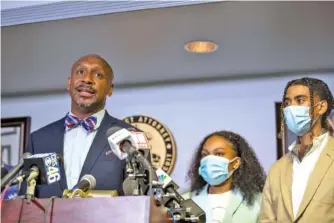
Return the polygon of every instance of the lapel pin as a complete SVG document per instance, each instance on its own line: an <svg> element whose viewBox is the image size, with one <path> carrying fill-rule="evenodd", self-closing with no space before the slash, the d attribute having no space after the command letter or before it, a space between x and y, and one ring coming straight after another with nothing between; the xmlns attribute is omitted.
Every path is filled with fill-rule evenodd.
<svg viewBox="0 0 334 223"><path fill-rule="evenodd" d="M105 153L106 156L112 154L113 153L112 150L110 150Z"/></svg>

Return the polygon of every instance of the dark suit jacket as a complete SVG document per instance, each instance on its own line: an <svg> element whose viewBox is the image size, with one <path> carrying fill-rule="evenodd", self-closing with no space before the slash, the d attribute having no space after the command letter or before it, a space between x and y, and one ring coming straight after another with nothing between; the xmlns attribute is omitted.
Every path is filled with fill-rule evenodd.
<svg viewBox="0 0 334 223"><path fill-rule="evenodd" d="M79 177L79 181L83 175L90 174L94 176L96 180L96 186L95 190L118 190L119 195L123 195L122 184L125 177L125 160L119 160L115 155L111 154L106 155L106 152L110 150L106 135L106 131L113 126L118 126L124 128L134 127L129 124L122 121L111 116L106 112L101 124L98 129L88 153ZM27 150L33 154L46 153L54 152L63 156L64 137L65 129L64 123L65 121L65 117L36 131L31 134ZM64 169L64 165L61 165L61 181L48 185L38 185L36 188L36 197L41 198L48 198L52 196L61 197L64 190L67 189L66 175ZM25 194L26 185L22 185L21 194Z"/></svg>

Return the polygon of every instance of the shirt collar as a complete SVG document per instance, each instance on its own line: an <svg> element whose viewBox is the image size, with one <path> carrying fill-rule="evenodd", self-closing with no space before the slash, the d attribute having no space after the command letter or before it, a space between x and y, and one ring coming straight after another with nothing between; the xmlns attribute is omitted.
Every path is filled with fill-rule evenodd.
<svg viewBox="0 0 334 223"><path fill-rule="evenodd" d="M327 141L329 134L328 132L323 132L322 134L313 139L313 142L309 149L306 151L304 157L310 154L315 150L318 148L320 148L323 142L326 141ZM298 158L298 150L300 149L300 145L297 138L297 140L292 143L288 148L291 152L293 156Z"/></svg>
<svg viewBox="0 0 334 223"><path fill-rule="evenodd" d="M198 193L198 195L213 195L211 194L208 193L209 186L207 183ZM232 190L227 192L232 192L232 194L238 194L239 192L239 190L237 189ZM212 194L214 195L216 194Z"/></svg>
<svg viewBox="0 0 334 223"><path fill-rule="evenodd" d="M100 125L105 115L105 111L106 113L105 109L104 109L100 110L100 111L96 113L91 115L92 116L96 117L97 121L95 127L94 125L94 130L98 129L98 128ZM71 115L75 116L71 111L70 114Z"/></svg>

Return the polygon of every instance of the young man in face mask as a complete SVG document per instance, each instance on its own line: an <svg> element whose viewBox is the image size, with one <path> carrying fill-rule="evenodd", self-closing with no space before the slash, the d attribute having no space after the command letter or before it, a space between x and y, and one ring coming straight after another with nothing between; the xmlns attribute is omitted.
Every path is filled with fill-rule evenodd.
<svg viewBox="0 0 334 223"><path fill-rule="evenodd" d="M290 152L284 156L272 166L264 187L260 215L260 223L281 222L325 223L334 222L334 137L329 135L333 130L329 124L327 118L333 108L333 96L327 85L323 81L312 78L302 78L288 82L285 89L283 98L282 113L286 125L297 137L296 141L289 147Z"/></svg>

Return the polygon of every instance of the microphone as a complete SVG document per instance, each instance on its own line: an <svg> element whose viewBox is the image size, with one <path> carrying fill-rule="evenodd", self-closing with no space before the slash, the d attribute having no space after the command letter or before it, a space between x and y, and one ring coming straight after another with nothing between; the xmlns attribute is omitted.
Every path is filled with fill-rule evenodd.
<svg viewBox="0 0 334 223"><path fill-rule="evenodd" d="M32 168L28 170L22 171L22 172L19 176L14 179L13 178L10 182L10 185L16 184L20 183L28 177L30 176L30 177L29 181L32 177L36 177L35 178L38 176L39 172L38 167L37 170L35 165L35 168ZM62 165L64 163L64 159L63 158L60 154L57 154L57 157L59 165ZM33 175L29 175L32 174L33 172Z"/></svg>
<svg viewBox="0 0 334 223"><path fill-rule="evenodd" d="M24 166L23 170L27 172L22 176L20 176L24 179L27 178L27 181L32 181L30 180L35 179L37 180L37 184L51 184L57 182L61 180L61 175L60 170L59 159L60 157L55 153L45 153L41 154L35 154L24 159ZM18 181L23 181L20 179L18 179Z"/></svg>
<svg viewBox="0 0 334 223"><path fill-rule="evenodd" d="M137 151L139 151L146 160L151 164L151 149L148 143L148 140L146 134L143 132L138 132L138 130L133 127L130 127L126 129L131 132L131 136L133 137L134 141L134 147L135 147ZM126 172L129 174L131 174L136 171L134 171L135 165L136 167L135 162L131 158L127 157L126 160Z"/></svg>
<svg viewBox="0 0 334 223"><path fill-rule="evenodd" d="M27 186L25 195L28 205L34 197L36 185L41 184L51 184L57 182L61 179L60 169L58 160L59 158L56 153L45 153L41 154L35 154L24 159L24 166L23 170L27 172L22 176L15 179L19 182L22 182L26 177Z"/></svg>
<svg viewBox="0 0 334 223"><path fill-rule="evenodd" d="M129 130L131 133L133 137L134 135L135 146L139 152L141 152L143 156L147 159L149 163L152 163L151 152L151 148L149 144L148 143L148 139L146 133L142 132L137 132L139 131L132 127L126 129Z"/></svg>
<svg viewBox="0 0 334 223"><path fill-rule="evenodd" d="M27 152L28 153L24 153L18 164L1 179L1 190L8 184L10 180L12 180L23 167L24 165L24 158L31 156L31 153Z"/></svg>
<svg viewBox="0 0 334 223"><path fill-rule="evenodd" d="M138 183L138 181L134 179L132 179L128 177L123 182L122 187L124 194L124 195L129 196L134 195L138 195L142 194L142 191L138 191L140 190Z"/></svg>
<svg viewBox="0 0 334 223"><path fill-rule="evenodd" d="M133 176L135 178L135 183L142 185L141 187L145 187L145 183L149 185L149 190L152 195L152 179L155 172L149 161L144 157L140 151L138 151L138 142L145 142L141 144L148 144L145 133L141 132L132 133L128 130L117 126L116 127L112 127L108 130L106 134L112 153L116 155L120 160L127 159L128 163L128 166L132 165L132 167L137 166L136 161L142 165L146 171L142 171L145 173L138 174L134 173ZM146 182L143 179L139 180L136 179L138 177L145 178L148 174L148 182ZM134 181L129 184L134 185ZM132 159L135 159L134 163Z"/></svg>
<svg viewBox="0 0 334 223"><path fill-rule="evenodd" d="M169 175L160 168L159 167L156 171L157 176L159 181L162 182L162 188L165 194L163 196L163 202L165 206L169 206L175 204L172 202L176 201L179 204L183 202L185 200L184 199L177 191L179 188L179 186L173 181Z"/></svg>
<svg viewBox="0 0 334 223"><path fill-rule="evenodd" d="M177 213L177 210L173 213L176 219L183 219L186 221L190 222L194 222L205 223L206 221L206 216L205 211L198 206L192 199L187 199L182 202L182 205L186 211L186 213Z"/></svg>
<svg viewBox="0 0 334 223"><path fill-rule="evenodd" d="M139 131L132 127L127 128L127 130L131 132L135 145L136 148L139 149L150 149L150 146L149 146L147 137L145 133L143 132L137 132Z"/></svg>
<svg viewBox="0 0 334 223"><path fill-rule="evenodd" d="M111 148L113 154L117 156L120 160L124 160L129 156L127 155L132 155L138 148L133 147L133 145L136 145L135 140L135 138L130 131L127 130L117 126L118 127L112 127L108 130L106 134L107 136L108 142Z"/></svg>
<svg viewBox="0 0 334 223"><path fill-rule="evenodd" d="M107 130L107 136L108 142L111 148L112 153L116 155L120 160L124 160L125 159L129 156L134 157L143 164L146 168L151 169L152 167L150 163L143 157L141 152L139 152L137 147L133 147L136 146L139 138L139 140L144 140L145 138L145 134L143 133L137 132L136 136L126 129L117 126L115 127L111 127L111 128Z"/></svg>
<svg viewBox="0 0 334 223"><path fill-rule="evenodd" d="M76 190L80 190L84 192L94 189L96 186L96 180L94 176L87 174L83 176L77 185L75 185L71 190L65 189L63 193L63 198L71 198L73 194Z"/></svg>
<svg viewBox="0 0 334 223"><path fill-rule="evenodd" d="M159 167L156 171L159 180L162 184L162 188L165 194L162 195L161 199L162 199L162 203L166 207L171 209L173 216L176 221L189 222L195 222L206 223L206 218L205 211L200 208L192 199L185 200L177 191L179 187L172 179L169 175L162 170Z"/></svg>

